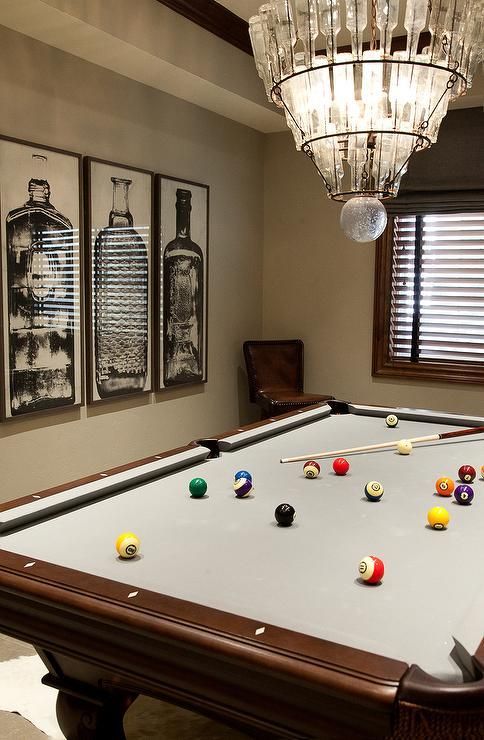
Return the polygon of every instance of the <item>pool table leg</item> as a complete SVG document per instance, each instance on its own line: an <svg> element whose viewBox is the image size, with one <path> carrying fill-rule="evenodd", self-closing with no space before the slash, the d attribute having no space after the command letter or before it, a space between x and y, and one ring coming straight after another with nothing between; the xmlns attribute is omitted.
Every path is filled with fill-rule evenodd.
<svg viewBox="0 0 484 740"><path fill-rule="evenodd" d="M116 690L98 691L90 687L68 679L61 680L49 674L42 679L43 683L59 690L58 695L56 709L58 723L61 730L67 740L122 740L126 740L123 724L124 714L135 699L136 695Z"/></svg>

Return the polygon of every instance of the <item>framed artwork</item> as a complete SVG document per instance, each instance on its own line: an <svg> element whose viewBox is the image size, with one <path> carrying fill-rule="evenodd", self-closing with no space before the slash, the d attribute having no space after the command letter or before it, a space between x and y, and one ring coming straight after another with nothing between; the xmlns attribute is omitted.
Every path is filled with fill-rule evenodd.
<svg viewBox="0 0 484 740"><path fill-rule="evenodd" d="M85 169L87 232L87 276L88 400L92 403L152 390L152 353L151 348L152 312L153 172L92 158L85 158Z"/></svg>
<svg viewBox="0 0 484 740"><path fill-rule="evenodd" d="M0 137L0 214L2 321L1 359L3 372L2 393L2 415L4 419L18 418L28 414L75 407L83 403L82 366L80 268L81 157L77 154L6 137Z"/></svg>
<svg viewBox="0 0 484 740"><path fill-rule="evenodd" d="M207 382L207 308L208 286L208 228L209 186L157 174L156 198L158 211L160 240L157 256L158 333L157 352L157 388L162 389L187 384Z"/></svg>

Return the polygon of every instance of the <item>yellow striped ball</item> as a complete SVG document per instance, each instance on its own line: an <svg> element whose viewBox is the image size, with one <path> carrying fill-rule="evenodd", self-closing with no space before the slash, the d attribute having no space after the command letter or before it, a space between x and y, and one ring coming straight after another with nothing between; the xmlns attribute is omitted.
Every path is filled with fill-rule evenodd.
<svg viewBox="0 0 484 740"><path fill-rule="evenodd" d="M128 559L135 557L139 553L140 545L140 541L134 533L130 532L124 532L117 537L115 545L116 550L121 558Z"/></svg>

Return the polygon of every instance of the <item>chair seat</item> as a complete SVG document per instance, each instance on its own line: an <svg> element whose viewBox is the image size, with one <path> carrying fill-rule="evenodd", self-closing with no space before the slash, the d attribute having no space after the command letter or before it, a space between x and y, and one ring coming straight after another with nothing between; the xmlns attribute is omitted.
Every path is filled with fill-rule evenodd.
<svg viewBox="0 0 484 740"><path fill-rule="evenodd" d="M328 400L332 400L335 396L308 393L296 391L292 389L268 389L260 390L257 394L257 402L267 416L279 415L295 409L304 407L323 402Z"/></svg>

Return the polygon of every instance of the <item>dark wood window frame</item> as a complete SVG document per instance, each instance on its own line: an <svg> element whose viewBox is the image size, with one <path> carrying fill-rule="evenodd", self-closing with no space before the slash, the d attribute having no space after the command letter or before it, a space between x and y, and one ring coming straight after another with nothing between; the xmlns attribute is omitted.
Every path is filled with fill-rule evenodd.
<svg viewBox="0 0 484 740"><path fill-rule="evenodd" d="M397 360L391 357L390 348L390 330L392 291L392 265L394 221L393 217L389 217L385 231L376 243L373 334L372 376L382 377L452 382L484 383L484 364L465 362L410 360ZM413 335L418 331L418 324L415 319L413 327Z"/></svg>

